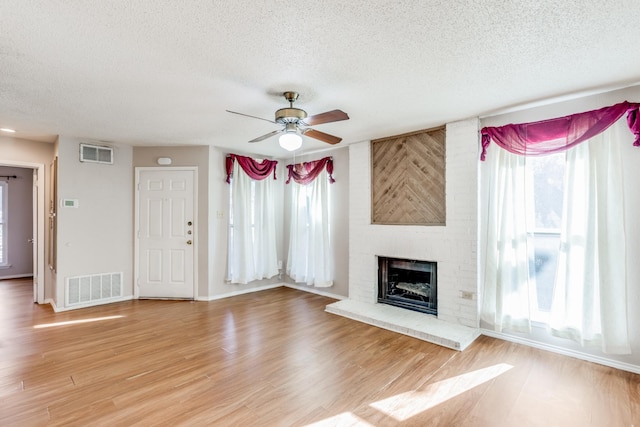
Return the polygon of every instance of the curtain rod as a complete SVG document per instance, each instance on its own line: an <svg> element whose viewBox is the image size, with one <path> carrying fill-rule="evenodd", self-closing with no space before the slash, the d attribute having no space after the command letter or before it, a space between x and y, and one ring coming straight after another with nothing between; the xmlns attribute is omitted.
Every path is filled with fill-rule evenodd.
<svg viewBox="0 0 640 427"><path fill-rule="evenodd" d="M15 179L19 178L16 176L18 175L3 175L5 176L0 176L0 178Z"/></svg>

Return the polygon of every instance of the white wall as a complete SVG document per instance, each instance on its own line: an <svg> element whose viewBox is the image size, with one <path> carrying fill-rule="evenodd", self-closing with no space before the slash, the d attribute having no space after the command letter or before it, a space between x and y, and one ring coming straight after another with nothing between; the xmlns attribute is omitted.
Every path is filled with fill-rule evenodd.
<svg viewBox="0 0 640 427"><path fill-rule="evenodd" d="M33 273L33 244L28 241L33 238L33 169L12 167L0 167L0 176L14 176L18 178L0 178L7 183L8 203L7 221L8 221L7 245L8 267L0 267L0 279L12 277L30 277Z"/></svg>
<svg viewBox="0 0 640 427"><path fill-rule="evenodd" d="M349 215L349 298L366 303L375 303L377 299L377 256L386 256L438 262L438 319L475 328L478 324L477 300L461 299L461 291L477 293L477 159L478 119L473 119L448 124L446 128L446 226L417 226L371 225L371 175L370 142L349 145L350 196Z"/></svg>
<svg viewBox="0 0 640 427"><path fill-rule="evenodd" d="M333 157L334 167L333 175L335 182L330 187L331 198L330 225L330 238L333 244L334 252L334 269L335 273L333 286L328 288L313 288L301 283L296 284L297 287L332 296L341 297L347 297L349 290L349 241L348 237L349 215L349 147L342 147L330 150L324 150L320 152L282 160L282 173L286 182L288 171L285 165L318 160L328 156ZM284 189L284 221L285 225L283 243L284 250L283 255L283 269L286 270L290 235L288 226L290 222L291 208L291 184L285 184ZM285 282L292 284L296 283L286 275Z"/></svg>
<svg viewBox="0 0 640 427"><path fill-rule="evenodd" d="M110 144L114 149L114 165L79 162L79 143L90 141L60 136L58 143L58 206L61 199L77 199L79 203L77 208L68 208L58 207L58 248L56 289L54 300L56 309L65 309L65 282L68 277L104 273L123 272L123 297L131 297L133 293L132 277L133 273L133 185L132 146Z"/></svg>
<svg viewBox="0 0 640 427"><path fill-rule="evenodd" d="M547 346L595 360L602 359L609 365L627 364L637 371L640 370L640 310L640 263L636 260L640 259L640 221L640 192L636 186L640 179L640 147L633 147L630 142L622 147L624 166L625 225L627 240L627 305L629 332L632 354L627 356L607 355L596 349L585 349L571 341L548 336L544 328L534 328L533 334L519 334L515 333L505 334L506 338L529 340L535 345ZM523 123L547 119L597 109L624 101L640 102L640 85L629 88L562 102L556 102L551 104L486 118L482 120L482 126L500 126L510 123ZM497 149L493 143L488 150Z"/></svg>

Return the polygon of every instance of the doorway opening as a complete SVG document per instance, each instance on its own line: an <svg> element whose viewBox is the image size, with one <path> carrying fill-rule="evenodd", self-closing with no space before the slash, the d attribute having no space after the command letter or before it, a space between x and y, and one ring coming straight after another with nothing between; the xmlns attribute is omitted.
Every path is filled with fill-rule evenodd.
<svg viewBox="0 0 640 427"><path fill-rule="evenodd" d="M33 301L41 304L45 302L44 293L45 251L45 211L46 207L45 200L45 164L6 160L0 160L0 168L18 168L28 173L7 173L6 176L30 176L31 198L31 212L26 214L27 220L31 225L31 233L29 237L24 238L24 243L31 245L31 266L30 273L33 279ZM12 277L11 273L4 275L2 270L0 270L0 277L7 276L6 278ZM13 278L26 277L24 273L19 273ZM11 182L7 187L7 192L11 193ZM21 184L25 184L26 179L23 178ZM11 223L11 217L6 218ZM9 181L15 180L8 177ZM9 265L11 262L11 258L9 258ZM0 175L5 175L5 173L0 173ZM8 248L10 252L12 248Z"/></svg>

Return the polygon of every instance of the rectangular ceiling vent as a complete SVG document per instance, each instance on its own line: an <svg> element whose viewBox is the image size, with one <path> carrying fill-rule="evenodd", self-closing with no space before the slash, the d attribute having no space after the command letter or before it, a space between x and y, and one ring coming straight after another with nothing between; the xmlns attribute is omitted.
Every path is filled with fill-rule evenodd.
<svg viewBox="0 0 640 427"><path fill-rule="evenodd" d="M113 164L113 147L100 146L87 144L80 144L80 161L83 162L99 163L104 164Z"/></svg>

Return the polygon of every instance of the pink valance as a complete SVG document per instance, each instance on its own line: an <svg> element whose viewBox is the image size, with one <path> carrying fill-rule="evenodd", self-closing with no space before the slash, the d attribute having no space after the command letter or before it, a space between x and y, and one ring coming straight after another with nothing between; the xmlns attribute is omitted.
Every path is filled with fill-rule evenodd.
<svg viewBox="0 0 640 427"><path fill-rule="evenodd" d="M542 121L519 124L510 124L499 127L486 127L481 130L482 144L481 160L485 161L486 151L492 139L502 148L512 153L527 156L533 156L549 154L564 151L601 133L627 113L627 124L635 136L634 146L640 146L640 116L639 111L640 103L632 103L625 101L621 103L595 110Z"/></svg>
<svg viewBox="0 0 640 427"><path fill-rule="evenodd" d="M233 154L229 154L226 158L226 169L227 175L226 182L230 184L230 180L232 173L234 160L237 161L246 174L253 180L263 180L269 176L273 171L273 178L276 179L276 166L278 162L274 160L266 160L258 161L252 158Z"/></svg>
<svg viewBox="0 0 640 427"><path fill-rule="evenodd" d="M329 182L334 183L335 181L332 176L333 170L333 161L331 157L326 157L319 160L296 164L291 164L287 165L288 171L288 178L286 182L288 184L292 178L296 183L304 185L311 183L322 171L324 167L329 175Z"/></svg>

